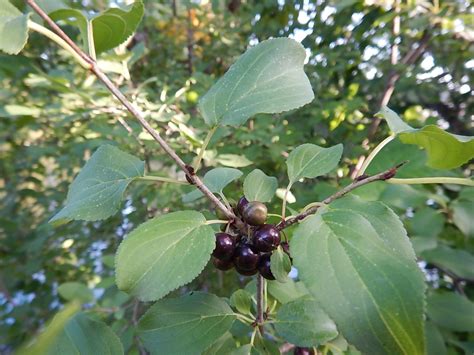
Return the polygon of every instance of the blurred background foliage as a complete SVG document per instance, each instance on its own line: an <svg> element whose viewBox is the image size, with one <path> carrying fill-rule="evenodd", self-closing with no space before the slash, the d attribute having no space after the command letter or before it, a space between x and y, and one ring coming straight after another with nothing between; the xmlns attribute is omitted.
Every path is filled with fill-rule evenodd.
<svg viewBox="0 0 474 355"><path fill-rule="evenodd" d="M343 165L329 177L309 180L296 185L292 192L297 200L288 206L295 210L322 199L349 182L358 160L389 133L383 122L373 135L369 133L390 73L401 73L389 105L414 127L432 122L455 134L472 135L474 103L472 99L474 19L468 1L402 1L400 5L401 30L398 36L393 36L394 2L389 0L355 0L333 1L236 0L192 1L146 1L145 16L136 34L125 44L100 56L100 65L186 161L191 163L208 131L196 108L198 100L248 46L271 37L290 36L302 42L308 53L306 69L317 98L300 110L283 114L257 116L241 128L219 128L206 151L202 173L216 165L240 168L246 173L257 167L278 178L280 188L287 186L285 157L295 146L308 142L326 146L344 143ZM88 297L85 307L111 326L131 354L139 350L131 326L147 307L114 287L113 256L123 236L147 218L170 211L197 208L210 216L215 212L204 199L185 205L180 197L193 188L179 185L136 182L127 191L127 199L120 214L101 222L73 222L55 229L46 222L65 201L68 186L93 151L103 143L113 144L145 160L147 170L160 175L184 178L173 163L92 75L75 64L69 55L38 34L33 34L21 56L0 56L0 352L9 353L37 333L71 296L70 287L78 287ZM474 298L474 229L473 224L474 188L453 186L389 185L377 182L355 192L364 198L382 200L398 213L408 230L428 284L427 335L430 353L473 353L474 341L472 323L456 327L474 306L458 302L453 292L464 298ZM447 174L424 167L424 152L394 141L382 151L369 170L375 172L409 158L411 163L399 176L407 177ZM174 293L202 289L227 297L250 280L232 272L223 274L209 266L195 281ZM398 43L401 58L427 38L426 49L412 65L391 65L391 44ZM69 6L97 11L110 7L107 0L67 1ZM226 189L227 198L238 199L242 194L241 181ZM65 26L66 32L80 43L80 35L74 28ZM271 211L279 213L281 199L274 198ZM470 166L448 174L462 176ZM248 336L235 328L235 338ZM54 1L41 1L42 5L54 5Z"/></svg>

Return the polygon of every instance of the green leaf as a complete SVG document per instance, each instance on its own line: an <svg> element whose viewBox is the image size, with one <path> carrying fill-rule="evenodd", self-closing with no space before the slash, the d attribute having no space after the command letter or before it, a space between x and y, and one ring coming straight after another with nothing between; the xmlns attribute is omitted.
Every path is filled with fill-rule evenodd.
<svg viewBox="0 0 474 355"><path fill-rule="evenodd" d="M452 202L450 206L452 212L452 216L454 224L467 236L474 236L474 223L472 223L472 211L474 211L474 188L467 187L462 189L457 199Z"/></svg>
<svg viewBox="0 0 474 355"><path fill-rule="evenodd" d="M239 169L227 168L220 167L211 170L206 173L203 178L203 183L208 187L211 192L216 193L222 194L223 189L229 184L233 181L241 177L243 173ZM203 196L203 193L199 190L196 189L187 194L183 196L183 203L191 202Z"/></svg>
<svg viewBox="0 0 474 355"><path fill-rule="evenodd" d="M426 343L427 351L427 355L447 355L447 350L444 341L443 337L438 328L430 321L425 322Z"/></svg>
<svg viewBox="0 0 474 355"><path fill-rule="evenodd" d="M250 312L252 303L251 296L249 293L242 289L238 289L238 290L234 292L231 296L230 300L230 304L233 308L237 309L237 311L243 314L249 314Z"/></svg>
<svg viewBox="0 0 474 355"><path fill-rule="evenodd" d="M211 227L205 224L205 217L200 213L193 211L180 211L157 217L142 224L130 233L120 245L116 257L116 280L118 288L137 297L143 301L150 301L160 299L171 291L193 280L205 267L215 246L215 240L214 233Z"/></svg>
<svg viewBox="0 0 474 355"><path fill-rule="evenodd" d="M116 47L124 42L134 33L142 19L144 12L144 6L141 0L139 0L128 6L123 8L111 8L101 13L92 19L93 35L96 52L100 53Z"/></svg>
<svg viewBox="0 0 474 355"><path fill-rule="evenodd" d="M312 101L314 96L310 83L303 69L304 61L306 57L305 49L295 40L287 38L277 38L264 41L252 48L248 49L215 85L209 91L199 102L199 108L208 126L225 125L231 125L238 126L244 124L249 118L258 113L277 113L298 108Z"/></svg>
<svg viewBox="0 0 474 355"><path fill-rule="evenodd" d="M232 352L236 347L236 343L230 332L227 332L221 337L202 353L202 355L226 355Z"/></svg>
<svg viewBox="0 0 474 355"><path fill-rule="evenodd" d="M336 327L334 323L313 299L304 297L282 305L277 314L275 322L276 331L287 341L301 347L315 347L325 343L335 338L338 334Z"/></svg>
<svg viewBox="0 0 474 355"><path fill-rule="evenodd" d="M434 249L424 251L420 256L428 262L444 268L452 272L456 275L462 278L474 280L474 256L465 250L456 250L443 245L441 245Z"/></svg>
<svg viewBox="0 0 474 355"><path fill-rule="evenodd" d="M277 178L273 177L267 176L264 172L259 169L255 169L250 173L246 177L243 185L245 197L250 201L269 202L274 195L278 186Z"/></svg>
<svg viewBox="0 0 474 355"><path fill-rule="evenodd" d="M303 144L294 149L290 154L286 162L288 170L288 174L291 185L302 178L314 178L325 174L337 167L342 154L343 148L342 143L329 148L325 148L312 144Z"/></svg>
<svg viewBox="0 0 474 355"><path fill-rule="evenodd" d="M283 304L290 302L298 298L309 295L309 292L301 281L296 282L289 278L287 282L283 283L276 281L267 281L268 287L268 292L279 302Z"/></svg>
<svg viewBox="0 0 474 355"><path fill-rule="evenodd" d="M291 262L289 257L283 250L281 246L277 246L279 247L271 254L270 262L271 261L270 267L273 275L277 281L282 283L287 282L289 278L288 274L291 270Z"/></svg>
<svg viewBox="0 0 474 355"><path fill-rule="evenodd" d="M226 166L232 167L234 168L245 167L253 164L253 162L246 158L247 157L243 155L231 154L219 154L215 159L215 161L221 165Z"/></svg>
<svg viewBox="0 0 474 355"><path fill-rule="evenodd" d="M335 322L344 337L361 351L369 354L392 353L423 354L425 349L423 318L424 281L423 276L416 263L414 253L402 224L394 212L380 202L368 202L350 196L338 200L326 207L319 209L316 214L307 218L298 226L290 243L295 266L299 272L299 276L315 299Z"/></svg>
<svg viewBox="0 0 474 355"><path fill-rule="evenodd" d="M85 313L77 313L66 325L64 329L51 347L48 354L123 354L124 350L119 338L105 323L91 319Z"/></svg>
<svg viewBox="0 0 474 355"><path fill-rule="evenodd" d="M59 337L63 335L66 324L80 311L81 305L79 302L72 302L68 304L54 316L45 329L33 342L23 347L16 352L19 355L42 354L46 354L50 351L51 347L55 345Z"/></svg>
<svg viewBox="0 0 474 355"><path fill-rule="evenodd" d="M224 300L214 295L200 292L195 292L178 298L163 299L154 304L139 321L137 328L139 336L148 350L153 354L199 354L215 342L231 328L236 316Z"/></svg>
<svg viewBox="0 0 474 355"><path fill-rule="evenodd" d="M417 145L426 149L428 156L427 164L431 167L441 169L453 169L460 166L474 157L474 137L463 136L451 134L434 125L429 125L425 126L420 129L415 129L408 125L393 111L386 107L381 109L380 113L387 122L391 130L398 135L403 143Z"/></svg>
<svg viewBox="0 0 474 355"><path fill-rule="evenodd" d="M18 54L26 44L28 37L28 24L29 14L24 14L21 12L7 0L0 0L0 50L8 54Z"/></svg>
<svg viewBox="0 0 474 355"><path fill-rule="evenodd" d="M428 207L423 207L415 211L414 217L410 220L411 230L411 235L430 237L436 238L442 231L444 226L445 220L444 215L432 208Z"/></svg>
<svg viewBox="0 0 474 355"><path fill-rule="evenodd" d="M474 303L465 297L452 292L445 292L443 293L437 293L429 295L427 299L427 314L430 319L441 327L455 331L459 331L474 332Z"/></svg>
<svg viewBox="0 0 474 355"><path fill-rule="evenodd" d="M76 282L67 282L59 285L58 290L59 295L66 300L70 301L76 299L84 303L91 302L95 299L92 292L86 285Z"/></svg>
<svg viewBox="0 0 474 355"><path fill-rule="evenodd" d="M70 25L77 27L81 34L84 44L84 48L88 50L88 23L91 23L95 48L97 54L114 48L126 41L135 31L143 17L144 11L143 1L139 0L128 6L123 8L111 8L91 17L85 12L75 9L69 8L59 9L50 13L50 17L56 20L61 20Z"/></svg>
<svg viewBox="0 0 474 355"><path fill-rule="evenodd" d="M91 157L71 184L69 189L65 207L53 217L50 221L57 225L70 221L71 219L78 220L94 221L104 219L110 217L119 210L124 193L128 185L136 178L144 175L144 162L133 156L120 150L114 146L108 145L102 145Z"/></svg>

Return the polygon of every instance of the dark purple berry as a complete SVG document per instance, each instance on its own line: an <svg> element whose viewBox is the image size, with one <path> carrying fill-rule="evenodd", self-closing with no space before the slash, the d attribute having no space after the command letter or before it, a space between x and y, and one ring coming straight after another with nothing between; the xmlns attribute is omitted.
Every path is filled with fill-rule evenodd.
<svg viewBox="0 0 474 355"><path fill-rule="evenodd" d="M242 196L239 200L237 204L237 211L239 215L242 215L244 207L249 203L245 196Z"/></svg>
<svg viewBox="0 0 474 355"><path fill-rule="evenodd" d="M310 348L296 347L295 347L294 351L294 355L314 355L314 350Z"/></svg>
<svg viewBox="0 0 474 355"><path fill-rule="evenodd" d="M232 260L223 260L213 257L212 260L213 264L217 269L225 271L228 270L232 269L234 265L233 264Z"/></svg>
<svg viewBox="0 0 474 355"><path fill-rule="evenodd" d="M280 232L275 226L270 224L266 224L259 228L254 234L253 241L254 247L257 251L264 252L269 252L275 249L280 243Z"/></svg>
<svg viewBox="0 0 474 355"><path fill-rule="evenodd" d="M215 233L216 241L216 246L212 254L215 257L222 260L230 260L233 256L235 249L235 243L234 239L230 234L224 233Z"/></svg>
<svg viewBox="0 0 474 355"><path fill-rule="evenodd" d="M258 270L261 275L265 278L269 280L275 280L275 278L271 271L270 264L271 264L270 260L271 254L267 253L269 254L262 254L260 257L258 265Z"/></svg>
<svg viewBox="0 0 474 355"><path fill-rule="evenodd" d="M267 207L263 203L256 201L252 201L245 205L242 212L242 216L245 222L249 224L254 226L263 225L267 218Z"/></svg>
<svg viewBox="0 0 474 355"><path fill-rule="evenodd" d="M259 255L252 250L250 244L242 244L237 247L234 256L234 263L235 267L239 270L250 271L256 270L259 258Z"/></svg>
<svg viewBox="0 0 474 355"><path fill-rule="evenodd" d="M240 267L235 266L236 271L240 274L246 276L251 276L256 274L258 270L257 269L257 268L250 270L245 270L238 268Z"/></svg>

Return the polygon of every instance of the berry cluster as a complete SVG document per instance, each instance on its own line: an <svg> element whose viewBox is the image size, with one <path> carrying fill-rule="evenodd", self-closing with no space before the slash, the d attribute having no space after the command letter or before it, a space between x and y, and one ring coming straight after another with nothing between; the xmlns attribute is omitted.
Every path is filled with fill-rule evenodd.
<svg viewBox="0 0 474 355"><path fill-rule="evenodd" d="M273 224L265 224L267 217L267 208L263 203L256 201L249 202L245 197L242 197L234 209L235 213L243 219L245 223L249 225L250 235L243 235L238 232L234 234L222 232L216 234L216 246L213 252L213 263L216 268L222 270L228 270L234 267L238 273L248 276L256 274L258 272L265 278L271 280L275 279L270 268L270 259L272 251L280 245L280 232ZM284 248L288 252L287 243L282 243Z"/></svg>

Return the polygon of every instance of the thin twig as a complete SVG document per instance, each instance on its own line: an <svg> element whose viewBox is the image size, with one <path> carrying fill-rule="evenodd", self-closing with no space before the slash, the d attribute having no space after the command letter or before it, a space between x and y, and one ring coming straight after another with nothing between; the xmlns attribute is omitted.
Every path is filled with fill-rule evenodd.
<svg viewBox="0 0 474 355"><path fill-rule="evenodd" d="M139 122L142 126L185 173L189 182L194 185L218 208L231 220L235 223L236 227L240 229L245 225L241 220L216 197L201 180L198 176L195 175L177 154L160 135L148 122L140 111L133 105L101 70L95 61L78 47L44 11L38 6L34 0L25 0L28 4L39 16L43 18L58 36L70 45L72 49L90 65L90 69L107 88L125 107Z"/></svg>
<svg viewBox="0 0 474 355"><path fill-rule="evenodd" d="M355 189L362 186L375 181L383 181L388 180L394 177L398 169L407 162L402 162L396 166L389 169L380 173L376 174L372 176L362 176L357 179L349 185L330 196L321 202L324 206L343 196ZM281 221L277 226L278 230L282 230L304 219L308 216L317 212L317 211L321 206L321 204L314 206L295 216L286 220Z"/></svg>

